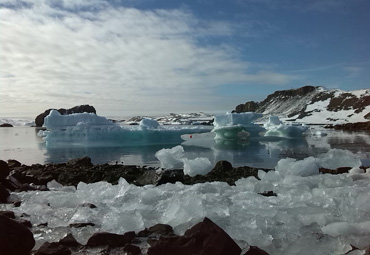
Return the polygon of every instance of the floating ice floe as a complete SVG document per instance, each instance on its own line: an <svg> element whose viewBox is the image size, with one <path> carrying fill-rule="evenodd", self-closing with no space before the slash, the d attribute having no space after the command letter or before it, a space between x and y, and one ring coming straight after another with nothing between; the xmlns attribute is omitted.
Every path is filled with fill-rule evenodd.
<svg viewBox="0 0 370 255"><path fill-rule="evenodd" d="M309 158L302 160L281 160L274 171L259 171L259 181L256 177L243 178L237 181L235 186L220 182L185 185L179 183L156 186L150 185L142 187L129 184L122 178L117 185L102 182L87 184L82 182L76 187L65 187L53 181L48 184L50 191L41 192L35 191L12 193L10 198L16 201L22 201L21 206L15 207L11 204L0 204L0 210L11 210L31 221L38 247L43 242L56 242L70 232L83 244L93 233L105 231L122 234L128 231L139 231L159 223L170 224L177 234L183 234L186 229L208 217L227 232L243 249L249 245L258 246L272 255L293 255L297 254L306 255L316 254L323 255L365 254L364 250L370 246L370 208L369 199L370 187L369 172L358 170L359 160L353 153L341 150L332 150L316 158ZM323 166L335 169L342 157L346 158L347 166L354 168L347 174L318 174L317 168ZM68 228L70 223L92 223L96 225L83 228ZM258 194L267 191L273 191L278 196L266 197ZM94 204L97 208L83 207L86 203ZM350 252L353 246L359 248L358 253ZM47 227L36 227L40 224L48 222Z"/></svg>
<svg viewBox="0 0 370 255"><path fill-rule="evenodd" d="M211 131L216 134L215 139L229 140L238 139L241 133L245 133L249 136L254 137L259 136L259 133L265 131L262 127L252 122L263 116L263 115L259 113L249 112L244 113L227 113L223 115L218 115L214 117L214 129Z"/></svg>
<svg viewBox="0 0 370 255"><path fill-rule="evenodd" d="M268 137L273 136L291 138L297 138L302 137L303 133L308 129L308 125L301 125L285 124L280 120L278 116L270 116L268 122L264 123L264 127L266 130L265 136Z"/></svg>
<svg viewBox="0 0 370 255"><path fill-rule="evenodd" d="M42 131L47 147L58 147L76 145L110 146L139 145L168 144L182 143L181 135L195 133L208 132L210 129L206 127L192 126L160 126L156 120L148 119L143 119L138 126L121 126L103 117L90 113L80 113L68 115L61 115L58 111L52 110L45 120L44 127L48 130Z"/></svg>

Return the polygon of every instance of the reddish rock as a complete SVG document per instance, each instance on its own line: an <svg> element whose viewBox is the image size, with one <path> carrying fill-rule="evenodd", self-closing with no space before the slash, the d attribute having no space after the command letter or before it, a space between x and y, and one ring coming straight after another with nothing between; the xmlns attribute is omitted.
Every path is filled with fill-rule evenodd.
<svg viewBox="0 0 370 255"><path fill-rule="evenodd" d="M153 246L148 249L148 255L168 255L172 254L181 255L190 255L188 254L197 255L227 255L240 255L241 249L226 232L206 217L204 220L186 231L184 236L174 237L161 237Z"/></svg>

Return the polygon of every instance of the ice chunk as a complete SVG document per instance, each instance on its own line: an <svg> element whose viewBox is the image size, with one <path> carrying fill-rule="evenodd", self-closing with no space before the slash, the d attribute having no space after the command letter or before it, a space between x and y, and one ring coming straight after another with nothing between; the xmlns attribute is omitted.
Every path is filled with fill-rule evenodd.
<svg viewBox="0 0 370 255"><path fill-rule="evenodd" d="M267 137L270 136L274 136L292 138L302 137L303 133L308 129L308 126L304 125L297 125L285 124L282 122L280 120L277 116L270 116L268 122L264 123L264 127L266 130L265 136Z"/></svg>
<svg viewBox="0 0 370 255"><path fill-rule="evenodd" d="M215 139L227 140L228 139L238 139L241 132L246 132L250 136L254 137L259 136L260 131L261 132L265 130L258 125L252 122L257 119L263 116L263 115L259 113L249 112L243 113L229 113L222 115L215 116L214 121L214 129L211 131L216 134Z"/></svg>
<svg viewBox="0 0 370 255"><path fill-rule="evenodd" d="M279 174L284 176L289 175L294 175L306 177L307 176L315 175L319 173L319 166L316 159L313 157L309 157L302 160L298 160L290 158L280 160L275 168L275 169Z"/></svg>
<svg viewBox="0 0 370 255"><path fill-rule="evenodd" d="M157 129L159 127L159 123L157 121L152 119L145 118L140 121L139 125L141 129Z"/></svg>
<svg viewBox="0 0 370 255"><path fill-rule="evenodd" d="M335 222L327 225L323 227L322 228L323 233L330 235L334 237L340 236L361 235L370 235L370 221L366 221L366 222L353 223L345 222Z"/></svg>
<svg viewBox="0 0 370 255"><path fill-rule="evenodd" d="M205 175L211 171L212 169L212 165L209 159L208 158L200 157L199 157L192 160L188 159L183 159L184 165L184 174L186 174L190 176L201 175Z"/></svg>
<svg viewBox="0 0 370 255"><path fill-rule="evenodd" d="M179 145L169 149L162 149L156 152L155 155L161 163L161 167L167 169L181 168L183 166L183 162L182 160L184 156L184 151L183 146Z"/></svg>
<svg viewBox="0 0 370 255"><path fill-rule="evenodd" d="M333 169L335 169L339 167L360 167L361 165L361 160L355 155L351 152L346 150L338 149L331 149L326 153L319 155L318 160L319 165L324 168Z"/></svg>

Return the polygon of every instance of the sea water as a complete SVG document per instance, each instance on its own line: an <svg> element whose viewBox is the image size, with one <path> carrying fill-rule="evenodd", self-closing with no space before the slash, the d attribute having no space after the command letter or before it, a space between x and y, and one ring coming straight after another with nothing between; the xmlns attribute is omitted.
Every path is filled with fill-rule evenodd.
<svg viewBox="0 0 370 255"><path fill-rule="evenodd" d="M325 129L321 126L311 126L302 138L296 139L277 139L272 141L261 138L220 141L214 140L214 134L210 132L200 134L182 135L183 142L166 144L137 146L126 145L122 146L117 145L111 146L102 144L98 145L72 145L51 148L46 145L42 137L37 136L39 129L34 127L22 127L0 128L0 160L14 159L28 165L38 163L42 164L49 163L60 163L65 162L73 158L87 156L91 157L94 164L108 163L112 164L119 163L131 165L161 166L155 153L163 148L172 148L180 144L184 149L184 157L188 159L194 159L198 157L208 158L213 165L220 160L227 160L235 166L241 166L245 165L264 168L273 168L280 159L288 157L302 159L311 156L316 156L333 148L344 149L351 151L359 156L365 162L370 162L370 136L366 133L337 131L330 129Z"/></svg>

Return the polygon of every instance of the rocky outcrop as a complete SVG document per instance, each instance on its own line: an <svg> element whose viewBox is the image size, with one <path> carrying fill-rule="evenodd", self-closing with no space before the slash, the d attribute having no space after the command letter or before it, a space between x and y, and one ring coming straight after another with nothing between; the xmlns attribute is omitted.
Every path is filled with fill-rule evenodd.
<svg viewBox="0 0 370 255"><path fill-rule="evenodd" d="M81 106L76 106L72 108L68 109L66 109L62 108L57 110L59 113L63 115L66 115L76 113L84 113L84 112L88 113L92 113L96 114L96 111L94 107L89 105L79 105ZM57 109L48 109L43 113L39 114L35 119L35 123L36 127L42 127L44 123L44 118L49 115L49 114L51 110L55 110Z"/></svg>
<svg viewBox="0 0 370 255"><path fill-rule="evenodd" d="M12 127L14 126L8 123L2 123L4 124L0 124L0 127Z"/></svg>
<svg viewBox="0 0 370 255"><path fill-rule="evenodd" d="M368 112L370 104L370 90L362 90L349 92L338 90L327 90L322 87L306 86L300 88L278 91L268 95L266 99L260 102L251 101L236 106L234 112L240 113L243 112L255 112L262 113L266 115L276 115L298 121L303 119L306 117L324 112L328 112L322 121L325 123L337 120L331 118L332 113L343 112L337 116L342 117L341 121L355 122L350 119L355 115L361 113L363 120L370 119L370 115ZM353 110L353 113L345 112L349 110Z"/></svg>

